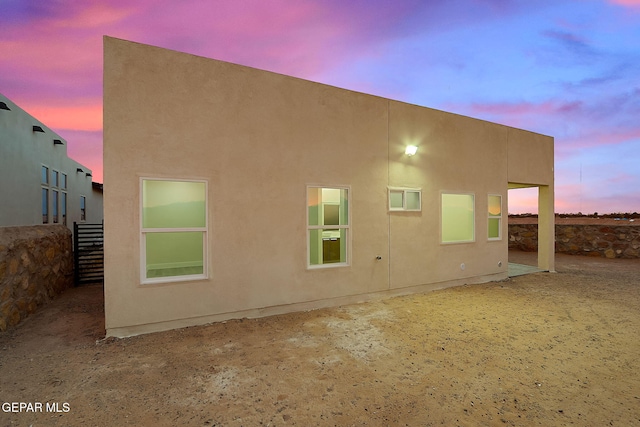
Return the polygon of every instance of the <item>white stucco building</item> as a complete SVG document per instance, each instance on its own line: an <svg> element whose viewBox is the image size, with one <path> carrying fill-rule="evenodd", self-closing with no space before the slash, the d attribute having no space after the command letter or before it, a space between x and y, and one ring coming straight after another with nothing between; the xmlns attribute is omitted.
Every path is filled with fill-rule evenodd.
<svg viewBox="0 0 640 427"><path fill-rule="evenodd" d="M92 183L92 170L67 156L67 142L41 122L32 116L6 97L0 93L0 226L21 226L43 224L65 224L72 230L74 222L100 223L103 219L102 184Z"/></svg>

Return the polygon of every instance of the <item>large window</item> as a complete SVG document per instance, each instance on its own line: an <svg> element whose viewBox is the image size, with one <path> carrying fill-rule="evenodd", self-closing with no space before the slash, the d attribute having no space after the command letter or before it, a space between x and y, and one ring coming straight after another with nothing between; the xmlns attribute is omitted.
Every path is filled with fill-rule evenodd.
<svg viewBox="0 0 640 427"><path fill-rule="evenodd" d="M389 211L421 211L421 189L390 187L388 195L389 203Z"/></svg>
<svg viewBox="0 0 640 427"><path fill-rule="evenodd" d="M186 181L151 179L142 179L141 186L142 199L141 204L141 283L153 283L197 279L207 277L206 249L207 245L207 187L205 181Z"/></svg>
<svg viewBox="0 0 640 427"><path fill-rule="evenodd" d="M475 235L474 224L475 220L474 207L474 194L465 194L443 193L441 203L441 231L443 243L454 243L471 242L475 240Z"/></svg>
<svg viewBox="0 0 640 427"><path fill-rule="evenodd" d="M335 187L329 188L312 186L307 188L307 213L308 217L307 224L308 229L307 233L308 267L313 268L331 266L341 266L349 264L348 252L349 248L349 232L350 228L349 211L349 189L345 187Z"/></svg>
<svg viewBox="0 0 640 427"><path fill-rule="evenodd" d="M488 240L501 240L502 220L502 195L488 195Z"/></svg>

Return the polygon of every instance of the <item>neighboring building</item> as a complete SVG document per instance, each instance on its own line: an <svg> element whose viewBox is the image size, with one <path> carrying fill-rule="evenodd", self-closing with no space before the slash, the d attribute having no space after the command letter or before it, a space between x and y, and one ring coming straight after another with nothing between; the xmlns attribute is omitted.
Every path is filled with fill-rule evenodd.
<svg viewBox="0 0 640 427"><path fill-rule="evenodd" d="M234 318L262 316L508 278L507 189L526 186L539 188L539 268L554 271L553 138L515 128L264 71L136 43L104 37L104 175L109 185L105 191L105 311L107 336L125 336ZM408 146L418 147L415 155L406 154Z"/></svg>
<svg viewBox="0 0 640 427"><path fill-rule="evenodd" d="M67 156L67 142L54 132L0 93L0 196L3 200L0 204L0 226L19 226L43 224L66 224L72 231L74 222L100 223L102 219L102 184L97 184L97 190L92 184L92 174L90 169Z"/></svg>

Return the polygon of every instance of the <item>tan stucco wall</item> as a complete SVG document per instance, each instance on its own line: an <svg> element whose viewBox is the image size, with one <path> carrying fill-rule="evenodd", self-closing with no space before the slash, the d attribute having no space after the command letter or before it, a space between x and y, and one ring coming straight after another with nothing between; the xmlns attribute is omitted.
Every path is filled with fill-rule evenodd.
<svg viewBox="0 0 640 427"><path fill-rule="evenodd" d="M503 194L503 236L507 235L506 215L508 127L254 69L106 37L104 65L105 301L107 334L121 336L236 317L264 315L507 277L507 240L486 242L487 193ZM208 180L209 257L210 277L206 280L158 285L140 285L140 177ZM306 264L306 185L349 186L351 191L351 266L308 271ZM476 241L470 244L440 245L440 195L442 191L475 193L476 199ZM422 187L422 212L387 212L387 186ZM419 144L418 154L410 158L403 154L408 142Z"/></svg>
<svg viewBox="0 0 640 427"><path fill-rule="evenodd" d="M508 131L508 181L512 183L523 184L546 185L553 185L554 173L553 174L554 162L554 147L553 138L519 129L511 128Z"/></svg>

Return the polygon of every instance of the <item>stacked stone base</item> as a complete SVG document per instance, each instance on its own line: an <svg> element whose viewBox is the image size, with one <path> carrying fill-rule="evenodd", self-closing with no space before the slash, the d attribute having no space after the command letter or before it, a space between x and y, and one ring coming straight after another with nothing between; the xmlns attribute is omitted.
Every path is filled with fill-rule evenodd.
<svg viewBox="0 0 640 427"><path fill-rule="evenodd" d="M555 225L556 238L555 247L556 253L560 253L611 258L640 258L640 226L623 225L619 226L585 225ZM537 251L537 238L538 228L537 224L509 224L509 249L513 249L525 251Z"/></svg>
<svg viewBox="0 0 640 427"><path fill-rule="evenodd" d="M14 227L0 227L0 332L15 325L35 311L38 307L73 285L73 268L72 239L70 230L62 225Z"/></svg>

